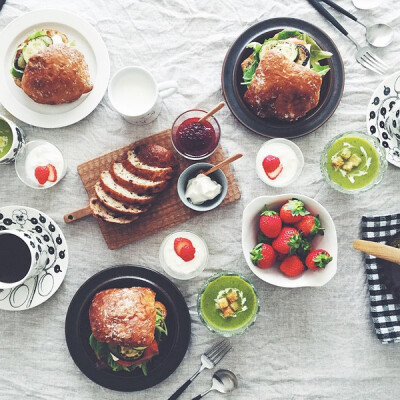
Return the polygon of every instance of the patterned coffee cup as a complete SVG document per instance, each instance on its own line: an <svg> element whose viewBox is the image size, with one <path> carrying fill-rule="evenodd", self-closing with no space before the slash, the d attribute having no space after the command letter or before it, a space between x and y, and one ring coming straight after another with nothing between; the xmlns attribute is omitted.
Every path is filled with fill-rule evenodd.
<svg viewBox="0 0 400 400"><path fill-rule="evenodd" d="M10 289L18 286L28 279L37 275L45 269L48 258L48 254L43 245L42 240L39 235L31 232L19 230L4 230L0 232L0 241L3 240L2 237L7 234L16 236L22 240L25 244L29 250L30 259L28 261L30 266L27 268L27 272L20 280L13 282L2 282L0 279L0 289Z"/></svg>

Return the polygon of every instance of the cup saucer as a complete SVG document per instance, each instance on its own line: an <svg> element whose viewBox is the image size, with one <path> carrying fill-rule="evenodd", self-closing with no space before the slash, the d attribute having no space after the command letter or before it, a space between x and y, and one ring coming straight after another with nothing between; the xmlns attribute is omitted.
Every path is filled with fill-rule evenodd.
<svg viewBox="0 0 400 400"><path fill-rule="evenodd" d="M0 230L16 229L30 231L36 233L44 246L48 257L48 261L44 270L38 275L25 281L20 285L11 289L0 290L0 309L4 310L15 311L26 310L38 306L47 300L57 291L64 279L67 271L69 254L65 237L57 224L48 216L44 213L30 207L18 206L6 206L0 208Z"/></svg>

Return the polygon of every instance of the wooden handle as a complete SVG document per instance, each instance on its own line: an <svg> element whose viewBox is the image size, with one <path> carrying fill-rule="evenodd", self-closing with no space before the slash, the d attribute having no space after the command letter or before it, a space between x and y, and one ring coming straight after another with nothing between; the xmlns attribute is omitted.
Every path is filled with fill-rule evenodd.
<svg viewBox="0 0 400 400"><path fill-rule="evenodd" d="M400 249L383 244L370 241L362 240L355 240L353 243L354 250L355 249L363 252L394 263L400 264Z"/></svg>
<svg viewBox="0 0 400 400"><path fill-rule="evenodd" d="M204 173L204 175L208 175L219 169L228 164L242 157L242 154L239 153L235 155L230 157L229 157L223 161L214 166L210 169Z"/></svg>
<svg viewBox="0 0 400 400"><path fill-rule="evenodd" d="M225 103L223 102L221 102L217 105L207 113L207 114L200 118L198 122L201 122L206 120L211 116L213 115L225 106Z"/></svg>
<svg viewBox="0 0 400 400"><path fill-rule="evenodd" d="M64 215L64 219L65 223L69 223L74 222L80 219L92 214L89 206L86 207Z"/></svg>

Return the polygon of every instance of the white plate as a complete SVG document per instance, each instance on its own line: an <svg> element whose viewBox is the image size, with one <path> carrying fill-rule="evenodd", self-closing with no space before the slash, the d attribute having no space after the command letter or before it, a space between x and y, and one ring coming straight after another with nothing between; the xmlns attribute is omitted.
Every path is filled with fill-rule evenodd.
<svg viewBox="0 0 400 400"><path fill-rule="evenodd" d="M56 128L70 125L76 123L90 114L103 98L108 84L110 72L110 64L108 52L104 42L99 34L90 24L73 14L59 10L37 10L23 15L10 23L0 34L0 52L1 56L0 67L0 102L10 113L20 120L31 125L46 128ZM42 28L56 29L66 34L70 41L75 41L77 49L83 54L88 65L93 88L91 92L82 96L74 102L60 105L45 105L34 102L14 82L10 72L17 47L30 34Z"/></svg>
<svg viewBox="0 0 400 400"><path fill-rule="evenodd" d="M297 194L283 194L274 196L261 196L255 199L248 204L243 212L242 225L242 248L247 264L254 274L264 281L276 286L291 288L300 287L315 287L322 286L331 280L336 273L337 269L337 238L335 225L328 211L319 203L315 200L306 196ZM298 277L292 278L285 276L279 269L277 265L267 269L262 269L254 266L250 258L250 252L257 244L258 227L260 214L266 205L272 209L278 211L281 206L288 200L294 198L302 200L312 215L319 215L322 227L325 229L323 236L317 235L312 242L312 249L316 249L321 248L329 252L333 259L323 270L318 271L306 270L303 274Z"/></svg>
<svg viewBox="0 0 400 400"><path fill-rule="evenodd" d="M38 306L47 300L57 291L64 279L68 266L69 255L66 241L62 232L56 223L44 213L30 207L18 206L8 206L0 208L0 230L12 229L27 230L34 232L40 237L46 249L49 261L45 269L38 276L28 279L22 284L12 289L0 290L0 309L4 310L17 311L29 309Z"/></svg>
<svg viewBox="0 0 400 400"><path fill-rule="evenodd" d="M400 138L396 138L396 136L389 134L385 128L385 123L389 112L392 108L396 100L400 99L400 72L396 72L381 83L374 92L368 105L366 118L367 126L367 133L376 136L386 151L386 157L388 162L400 168Z"/></svg>

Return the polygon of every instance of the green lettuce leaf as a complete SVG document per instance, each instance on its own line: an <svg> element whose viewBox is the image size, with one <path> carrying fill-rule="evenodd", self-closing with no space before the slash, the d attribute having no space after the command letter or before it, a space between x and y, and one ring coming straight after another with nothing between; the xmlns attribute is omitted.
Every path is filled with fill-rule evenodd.
<svg viewBox="0 0 400 400"><path fill-rule="evenodd" d="M320 65L321 60L332 57L332 53L322 50L314 40L309 36L296 30L283 30L273 37L265 40L263 44L256 42L249 43L246 47L252 49L253 49L253 61L250 66L244 69L243 74L243 82L240 83L249 87L256 70L259 64L259 54L264 44L273 40L285 40L291 38L297 38L303 40L308 44L310 44L310 68L322 76L324 76L330 69L329 65Z"/></svg>

